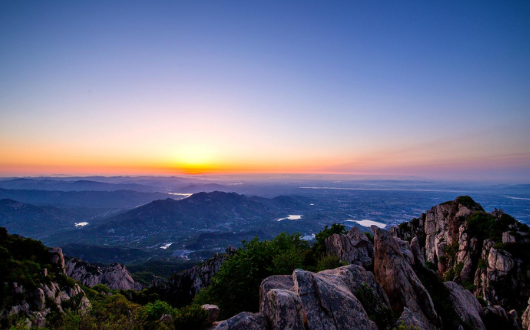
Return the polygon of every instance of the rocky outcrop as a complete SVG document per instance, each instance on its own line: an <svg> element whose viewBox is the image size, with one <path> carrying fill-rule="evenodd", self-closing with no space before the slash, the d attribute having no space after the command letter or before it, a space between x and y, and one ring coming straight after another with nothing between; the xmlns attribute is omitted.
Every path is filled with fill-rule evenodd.
<svg viewBox="0 0 530 330"><path fill-rule="evenodd" d="M242 322L251 329L262 327L259 329L297 329L301 330L354 329L377 329L376 324L370 320L362 304L354 294L364 285L374 288L383 295L382 300L388 300L381 287L378 286L373 275L357 265L350 265L327 271L317 273L301 270L295 270L291 276L272 276L263 281L260 288L260 312L255 314L241 313L230 319L220 323L216 329L232 329L233 324ZM256 323L249 324L248 320L255 320ZM266 319L265 327L260 321Z"/></svg>
<svg viewBox="0 0 530 330"><path fill-rule="evenodd" d="M374 269L376 280L383 287L389 298L392 309L396 314L400 315L408 308L407 314L412 313L425 329L436 329L440 321L429 294L412 268L409 258L403 254L401 240L391 235L388 231L375 227L374 229L374 244L375 248Z"/></svg>
<svg viewBox="0 0 530 330"><path fill-rule="evenodd" d="M434 207L418 218L391 229L392 234L404 240L418 239L418 243L412 242L411 247L416 259L424 258L426 264L433 265L440 277L470 288L475 296L482 298L492 305L499 305L509 310L513 309L522 310L526 307L527 300L530 295L530 273L527 269L527 265L530 261L530 256L527 252L530 248L530 231L528 227L507 215L501 210L495 210L490 213L485 212L482 207L466 195Z"/></svg>
<svg viewBox="0 0 530 330"><path fill-rule="evenodd" d="M268 323L271 327L271 329L280 329L305 330L304 313L304 309L302 301L299 295L294 291L282 289L270 289L265 295L261 303L263 307L262 309L262 313L266 318Z"/></svg>
<svg viewBox="0 0 530 330"><path fill-rule="evenodd" d="M242 312L231 318L218 324L215 330L259 330L268 329L267 319L260 313L256 313Z"/></svg>
<svg viewBox="0 0 530 330"><path fill-rule="evenodd" d="M291 291L294 292L294 281L291 275L274 275L270 276L263 280L260 286L260 310L263 310L265 308L264 304L266 300L266 296L269 291L274 289Z"/></svg>
<svg viewBox="0 0 530 330"><path fill-rule="evenodd" d="M50 262L52 266L53 267L60 271L64 273L65 265L65 259L61 248L55 247L54 248L50 248L48 251L50 255Z"/></svg>
<svg viewBox="0 0 530 330"><path fill-rule="evenodd" d="M208 317L206 321L207 324L211 324L215 322L217 319L219 315L220 311L219 307L216 305L207 304L200 306L208 313Z"/></svg>
<svg viewBox="0 0 530 330"><path fill-rule="evenodd" d="M360 290L364 290L367 288L375 294L374 297L385 307L390 308L390 302L388 297L382 286L377 282L374 274L357 265L350 265L350 266L322 271L318 274L335 276L344 282L352 293L357 297Z"/></svg>
<svg viewBox="0 0 530 330"><path fill-rule="evenodd" d="M123 265L116 263L105 267L95 266L78 259L72 258L67 258L65 266L67 276L71 277L86 286L92 287L98 284L106 284L110 289L121 290L141 290L142 286L137 282L134 281L131 275Z"/></svg>
<svg viewBox="0 0 530 330"><path fill-rule="evenodd" d="M37 327L41 328L46 326L46 318L54 309L60 313L64 313L66 307L77 310L85 310L90 307L90 303L81 287L73 281L69 280L64 277L64 257L60 248L48 248L49 260L52 270L45 269L43 274L46 278L49 272L54 274L56 280L49 280L45 282L38 283L35 289L34 285L25 286L16 282L3 283L3 289L8 296L12 297L11 306L0 310L0 319L4 319L16 317L25 317L25 323L28 327Z"/></svg>
<svg viewBox="0 0 530 330"><path fill-rule="evenodd" d="M483 314L483 309L481 305L477 299L470 291L466 290L454 282L447 281L443 284L449 289L451 300L455 308L455 310L463 321L471 325L477 330L487 330L480 316Z"/></svg>
<svg viewBox="0 0 530 330"><path fill-rule="evenodd" d="M353 294L345 283L337 276L322 274L316 274L306 271L300 270L296 270L293 274L293 279L295 283L295 291L300 297L308 324L308 328L321 330L332 329L343 329L354 326L358 329L377 329L375 323L369 320L368 316L359 301Z"/></svg>
<svg viewBox="0 0 530 330"><path fill-rule="evenodd" d="M260 308L257 314L243 313L220 323L217 329L228 329L232 326L268 329L384 329L401 326L413 329L467 329L488 330L495 329L514 330L519 328L516 310L526 309L521 318L524 330L530 330L529 271L530 229L499 210L487 213L469 197L464 196L434 207L420 217L387 231L373 226L374 235L373 254L364 234L354 227L347 235L332 235L325 240L326 253L354 264L316 273L296 269L292 275L271 276L263 281L260 288ZM397 320L390 317L391 324L381 321L386 308L391 308ZM378 323L372 322L368 315ZM480 303L478 298L486 300Z"/></svg>
<svg viewBox="0 0 530 330"><path fill-rule="evenodd" d="M235 253L236 249L233 247L228 247L225 254L219 254L209 259L202 264L174 274L168 281L165 286L161 288L164 296L170 301L177 306L183 306L189 304L198 292L210 284L213 277L220 269L223 262L229 257Z"/></svg>
<svg viewBox="0 0 530 330"><path fill-rule="evenodd" d="M374 249L373 245L364 233L359 228L354 226L347 234L334 234L325 239L325 246L327 254L337 256L340 262L346 262L352 264L359 264L367 268L371 266L373 261Z"/></svg>

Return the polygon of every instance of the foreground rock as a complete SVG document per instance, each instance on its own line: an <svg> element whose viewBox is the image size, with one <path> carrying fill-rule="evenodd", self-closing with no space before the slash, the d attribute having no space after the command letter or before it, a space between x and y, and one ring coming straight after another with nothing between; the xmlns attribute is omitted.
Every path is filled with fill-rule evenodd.
<svg viewBox="0 0 530 330"><path fill-rule="evenodd" d="M211 324L216 321L219 315L220 311L219 307L215 305L207 304L201 306L203 309L207 311L208 315L208 317L206 321L207 324Z"/></svg>
<svg viewBox="0 0 530 330"><path fill-rule="evenodd" d="M341 267L332 271L314 273L302 270L295 270L291 276L275 276L265 279L262 283L260 290L260 312L255 314L241 313L228 320L221 322L216 329L266 329L300 329L321 330L346 329L373 330L377 329L376 324L370 320L360 301L354 295L355 288L361 288L363 278L371 280L369 275L362 273L366 272L363 268L355 265ZM355 274L362 275L358 278L359 283L355 283ZM374 281L368 285L377 285Z"/></svg>
<svg viewBox="0 0 530 330"><path fill-rule="evenodd" d="M125 266L117 263L105 267L95 266L81 260L73 258L67 258L65 266L67 276L71 277L86 286L92 287L98 284L106 284L110 289L121 290L141 290L142 288L141 284L134 281L131 275L127 270Z"/></svg>
<svg viewBox="0 0 530 330"><path fill-rule="evenodd" d="M49 254L50 269L45 269L43 273L46 278L50 274L55 275L57 280L50 280L46 282L37 283L37 287L31 286L25 286L16 282L11 282L3 283L3 296L7 295L13 298L10 306L4 306L0 311L0 319L4 319L20 317L25 320L27 327L37 327L41 328L46 326L46 317L54 310L64 314L66 306L71 309L80 310L85 310L90 307L90 303L81 287L72 280L64 277L65 270L64 269L65 261L61 248L52 248L48 250Z"/></svg>
<svg viewBox="0 0 530 330"><path fill-rule="evenodd" d="M483 314L483 309L481 305L477 299L470 291L466 290L457 284L453 282L445 282L444 285L450 290L451 299L456 311L463 321L471 325L477 330L487 330L480 316Z"/></svg>
<svg viewBox="0 0 530 330"><path fill-rule="evenodd" d="M410 324L426 329L436 329L440 323L439 318L435 310L431 297L413 270L408 259L404 255L400 246L400 239L393 236L387 231L374 226L374 244L375 248L374 269L376 280L383 287L389 298L392 309L397 315L401 315L405 310L407 320L417 319L416 324Z"/></svg>
<svg viewBox="0 0 530 330"><path fill-rule="evenodd" d="M268 329L268 325L266 319L262 314L258 313L254 313L242 312L231 318L218 324L215 330L259 330Z"/></svg>
<svg viewBox="0 0 530 330"><path fill-rule="evenodd" d="M359 264L366 268L370 268L373 262L374 246L363 232L359 228L354 226L346 235L340 234L333 234L325 240L325 246L327 254L337 256L340 262L346 262L350 264Z"/></svg>

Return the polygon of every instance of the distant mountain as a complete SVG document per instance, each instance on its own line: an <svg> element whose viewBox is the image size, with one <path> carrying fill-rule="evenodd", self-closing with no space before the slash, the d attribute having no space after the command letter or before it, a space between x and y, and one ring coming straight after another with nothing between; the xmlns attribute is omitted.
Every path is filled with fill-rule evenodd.
<svg viewBox="0 0 530 330"><path fill-rule="evenodd" d="M9 199L0 199L0 226L6 228L12 233L35 238L41 238L60 229L73 228L75 216L71 212L50 206L41 207L23 203Z"/></svg>
<svg viewBox="0 0 530 330"><path fill-rule="evenodd" d="M152 227L154 229L181 227L210 228L224 221L228 221L235 224L249 220L256 220L268 218L272 219L276 216L285 214L288 209L298 209L306 205L296 198L284 196L269 199L253 196L251 197L234 193L227 193L217 191L209 193L202 192L185 199L177 201L172 199L158 200L108 219L108 223L100 227L104 229L118 228L124 226L131 228L135 227L147 229Z"/></svg>
<svg viewBox="0 0 530 330"><path fill-rule="evenodd" d="M211 192L218 191L222 191L227 192L232 191L230 187L214 183L209 183L205 184L194 184L188 185L184 187L178 188L178 192L187 193Z"/></svg>
<svg viewBox="0 0 530 330"><path fill-rule="evenodd" d="M117 262L130 263L149 258L152 255L144 250L116 247L97 246L73 243L69 243L61 247L66 256L81 259L87 262L109 264Z"/></svg>
<svg viewBox="0 0 530 330"><path fill-rule="evenodd" d="M171 238L175 241L183 237L190 237L190 234L198 232L237 232L260 229L263 225L263 221L269 222L292 213L304 210L309 207L309 203L304 197L290 196L282 196L271 199L216 191L209 193L199 193L182 200L167 199L154 201L148 204L109 218L101 225L83 229L72 233L80 241L91 244L98 243L119 244L143 241L150 244L161 242L153 239L155 236L161 240L167 240ZM74 240L71 236L68 240Z"/></svg>
<svg viewBox="0 0 530 330"><path fill-rule="evenodd" d="M166 198L171 195L163 193L151 193L122 190L118 191L60 191L32 190L5 189L0 188L0 199L11 199L26 203L38 205L50 205L59 206L82 207L105 208L126 209L136 207L162 198Z"/></svg>
<svg viewBox="0 0 530 330"><path fill-rule="evenodd" d="M129 190L143 192L153 192L160 191L160 188L134 183L110 183L87 180L62 180L40 179L14 178L16 179L0 180L0 188L9 189L38 190L63 191L108 191Z"/></svg>

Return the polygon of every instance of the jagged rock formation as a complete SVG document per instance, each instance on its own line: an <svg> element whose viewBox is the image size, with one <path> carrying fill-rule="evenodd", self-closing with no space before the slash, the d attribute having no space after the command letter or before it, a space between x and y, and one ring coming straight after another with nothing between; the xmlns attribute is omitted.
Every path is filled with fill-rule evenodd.
<svg viewBox="0 0 530 330"><path fill-rule="evenodd" d="M328 254L337 256L340 262L347 262L351 264L359 264L365 267L369 267L372 265L373 257L373 245L363 232L359 228L354 226L346 235L334 234L329 237L325 240L325 247Z"/></svg>
<svg viewBox="0 0 530 330"><path fill-rule="evenodd" d="M480 316L483 314L483 309L477 298L473 295L470 291L466 290L454 282L448 281L443 284L449 289L450 293L451 300L454 306L456 311L462 320L473 326L477 330L487 330Z"/></svg>
<svg viewBox="0 0 530 330"><path fill-rule="evenodd" d="M353 326L357 329L377 329L376 324L370 320L362 304L355 295L363 283L374 286L380 293L384 294L371 275L361 267L356 265L351 265L332 270L318 273L314 273L302 270L295 270L291 276L272 276L263 281L260 288L260 312L255 314L241 313L219 324L216 329L301 329L347 329ZM383 296L382 301L388 300L387 296Z"/></svg>
<svg viewBox="0 0 530 330"><path fill-rule="evenodd" d="M423 329L436 329L440 322L439 318L435 310L431 297L412 268L411 264L410 257L405 257L403 250L410 251L403 248L402 240L393 236L387 231L374 226L374 245L375 249L374 268L376 280L380 283L389 297L392 309L397 315L401 315L406 307L407 309L406 315L411 313L415 315L418 323L408 325L418 326ZM410 316L405 319L409 320Z"/></svg>
<svg viewBox="0 0 530 330"><path fill-rule="evenodd" d="M2 310L0 310L0 320L4 320L11 317L22 316L26 318L25 324L29 327L46 327L46 317L53 309L63 313L65 306L80 310L84 310L90 307L90 303L81 287L72 280L68 281L64 274L64 257L60 248L53 248L48 250L49 256L50 270L44 268L43 275L48 281L26 285L21 284L17 282L4 282L3 294L7 294L11 299L10 306L4 306L4 302L2 302ZM48 276L53 274L53 278Z"/></svg>
<svg viewBox="0 0 530 330"><path fill-rule="evenodd" d="M469 197L464 196L432 208L419 218L392 228L392 234L406 240L418 237L421 252L427 263L434 266L435 270L447 280L452 280L470 289L476 297L480 297L492 305L500 305L509 310L514 309L521 311L527 306L527 301L530 294L530 273L527 268L530 261L530 231L528 227L499 210L487 213Z"/></svg>
<svg viewBox="0 0 530 330"><path fill-rule="evenodd" d="M200 265L191 268L174 274L163 287L160 288L163 293L163 296L177 306L183 306L189 304L198 292L210 284L213 277L219 270L223 262L237 250L233 247L228 247L225 254L219 254L209 259Z"/></svg>
<svg viewBox="0 0 530 330"><path fill-rule="evenodd" d="M528 269L530 245L530 229L499 210L488 214L467 195L434 207L418 218L387 231L373 226L374 245L356 227L345 235L334 234L325 240L327 253L354 264L318 273L295 270L292 275L272 276L263 281L260 288L260 308L257 314L242 313L220 323L216 329L387 329L402 325L415 329L466 329L489 330L493 329L516 330L521 323L525 330L530 330L530 273ZM396 319L390 318L384 322L385 308L393 310Z"/></svg>
<svg viewBox="0 0 530 330"><path fill-rule="evenodd" d="M86 286L92 287L98 284L106 284L110 289L123 290L141 290L142 288L141 284L134 281L131 275L127 270L125 266L117 263L105 267L95 266L81 260L73 258L67 258L65 266L67 276L72 278Z"/></svg>

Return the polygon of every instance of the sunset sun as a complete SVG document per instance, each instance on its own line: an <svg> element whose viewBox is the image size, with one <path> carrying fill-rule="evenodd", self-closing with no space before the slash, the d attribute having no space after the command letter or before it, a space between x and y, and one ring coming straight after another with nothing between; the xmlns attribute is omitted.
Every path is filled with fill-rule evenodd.
<svg viewBox="0 0 530 330"><path fill-rule="evenodd" d="M212 149L207 146L203 145L197 145L195 146L189 145L183 147L177 152L176 161L176 166L186 173L189 174L200 174L212 169L215 159L215 153Z"/></svg>

